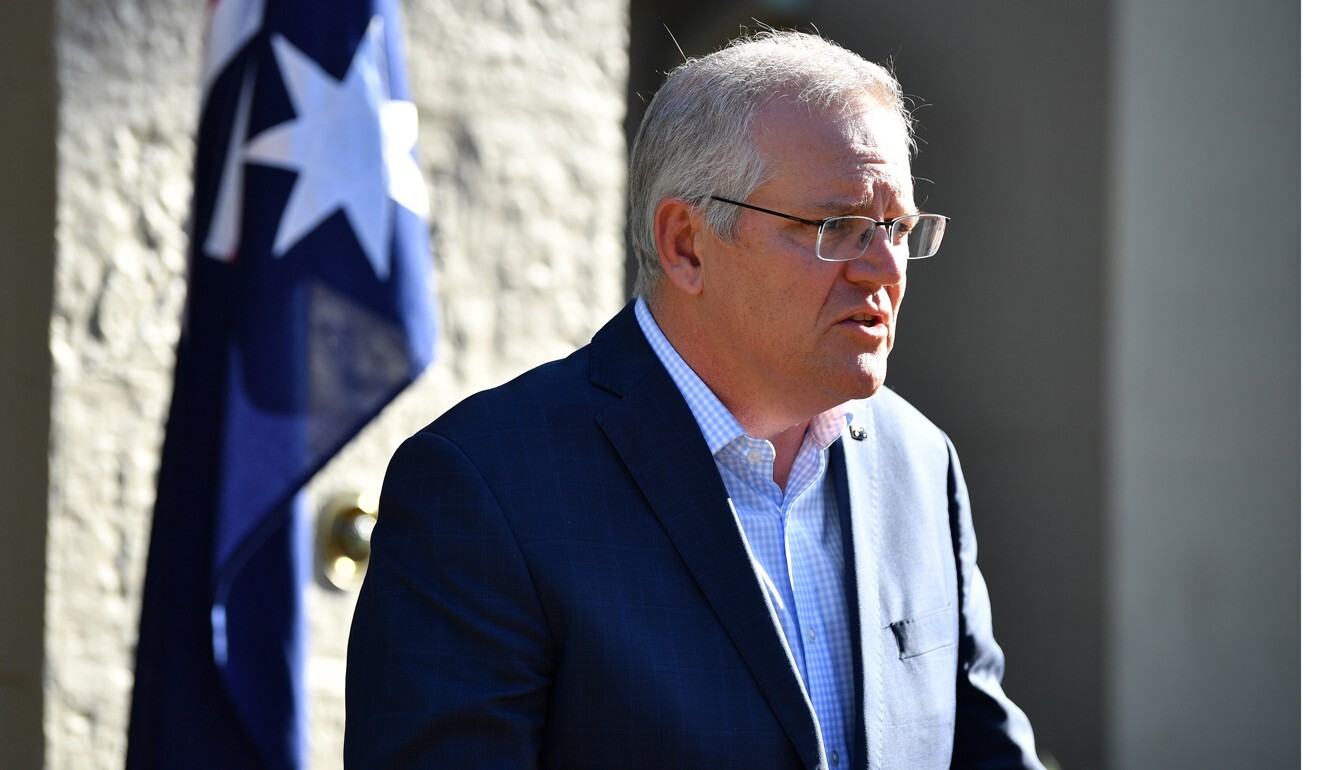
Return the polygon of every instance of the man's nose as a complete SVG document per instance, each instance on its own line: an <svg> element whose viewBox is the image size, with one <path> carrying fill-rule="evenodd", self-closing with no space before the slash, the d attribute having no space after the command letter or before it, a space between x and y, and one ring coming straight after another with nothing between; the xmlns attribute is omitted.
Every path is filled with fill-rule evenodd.
<svg viewBox="0 0 1320 770"><path fill-rule="evenodd" d="M905 274L907 261L906 247L894 247L885 232L879 228L866 250L856 259L845 263L845 278L854 283L881 286L895 285L901 282Z"/></svg>

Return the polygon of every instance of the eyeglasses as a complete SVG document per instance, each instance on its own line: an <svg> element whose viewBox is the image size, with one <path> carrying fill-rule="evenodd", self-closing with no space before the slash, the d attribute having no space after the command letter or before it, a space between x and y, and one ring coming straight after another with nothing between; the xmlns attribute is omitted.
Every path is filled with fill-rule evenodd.
<svg viewBox="0 0 1320 770"><path fill-rule="evenodd" d="M831 262L843 262L855 260L863 255L878 229L882 229L888 242L896 249L905 250L907 259L919 259L933 256L940 246L949 218L942 215L923 213L907 215L884 221L879 221L863 216L839 216L816 220L805 219L734 200L712 195L710 200L731 204L817 227L816 255L821 260Z"/></svg>

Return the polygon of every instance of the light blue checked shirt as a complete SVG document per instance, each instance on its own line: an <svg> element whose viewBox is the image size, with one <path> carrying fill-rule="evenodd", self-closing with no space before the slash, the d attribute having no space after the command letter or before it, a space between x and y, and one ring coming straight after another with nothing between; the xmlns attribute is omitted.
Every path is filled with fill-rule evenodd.
<svg viewBox="0 0 1320 770"><path fill-rule="evenodd" d="M646 338L682 394L697 421L729 493L734 512L750 546L753 563L774 604L777 618L821 728L830 768L849 768L855 710L849 610L845 596L843 546L837 501L827 470L829 445L841 435L850 417L841 406L812 418L783 492L773 480L774 447L768 440L752 438L670 344L654 320L643 300L636 300L635 314Z"/></svg>

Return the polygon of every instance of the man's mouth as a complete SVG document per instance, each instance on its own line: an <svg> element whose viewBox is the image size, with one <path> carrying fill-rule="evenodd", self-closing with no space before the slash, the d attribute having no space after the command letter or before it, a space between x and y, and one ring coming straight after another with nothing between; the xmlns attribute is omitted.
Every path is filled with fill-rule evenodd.
<svg viewBox="0 0 1320 770"><path fill-rule="evenodd" d="M862 313L851 316L850 320L858 323L865 327L870 328L880 322L878 316Z"/></svg>

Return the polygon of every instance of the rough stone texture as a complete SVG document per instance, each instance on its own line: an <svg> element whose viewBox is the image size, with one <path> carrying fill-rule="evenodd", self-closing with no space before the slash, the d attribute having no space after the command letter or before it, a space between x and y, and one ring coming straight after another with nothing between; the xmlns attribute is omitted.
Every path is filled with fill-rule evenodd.
<svg viewBox="0 0 1320 770"><path fill-rule="evenodd" d="M200 71L202 8L193 3L66 0L57 4L58 159L55 291L51 326L52 378L51 484L48 527L45 703L46 765L55 769L122 766L133 651L156 468L182 302L186 218L190 194L189 174Z"/></svg>
<svg viewBox="0 0 1320 770"><path fill-rule="evenodd" d="M202 53L204 4L183 0L58 0L56 24L56 64L59 89L57 248L51 342L53 364L51 486L48 530L45 699L46 765L51 768L122 767L137 619L157 467L183 298L190 175ZM622 301L623 134L627 6L615 0L449 0L404 3L412 82L421 117L421 152L434 206L435 289L443 327L438 362L312 482L312 500L320 502L339 489L377 489L390 453L401 440L460 398L581 345ZM341 757L343 653L355 595L330 591L308 579L313 645L308 676L313 715L313 767L338 767Z"/></svg>

